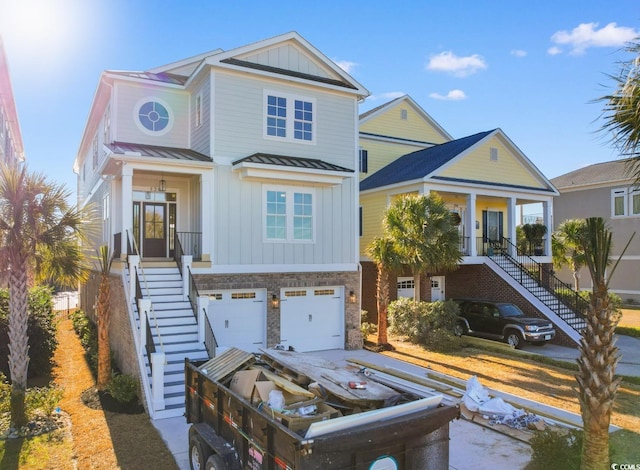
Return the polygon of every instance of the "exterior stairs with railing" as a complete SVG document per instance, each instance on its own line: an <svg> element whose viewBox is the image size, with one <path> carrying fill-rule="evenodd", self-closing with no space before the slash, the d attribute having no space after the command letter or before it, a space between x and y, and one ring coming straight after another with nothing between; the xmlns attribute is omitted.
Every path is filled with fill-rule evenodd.
<svg viewBox="0 0 640 470"><path fill-rule="evenodd" d="M546 283L541 281L544 277L542 273L543 267L529 256L510 253L517 253L517 248L504 238L501 247L488 253L488 258L492 261L487 264L499 275L531 301L534 306L577 344L586 325L584 314L587 304L570 286L560 281L551 274L547 274Z"/></svg>
<svg viewBox="0 0 640 470"><path fill-rule="evenodd" d="M154 383L158 383L153 376L153 363L150 357L156 352L162 353L164 358L162 383L163 389L163 405L156 409L154 405L149 405L151 416L155 419L180 416L184 414L185 399L184 366L185 358L196 360L204 360L210 358L203 342L199 341L198 326L191 302L184 294L184 281L176 263L154 263L144 262L142 269L136 271L140 284L144 284L144 296L150 299L151 307L147 315L149 317L146 342L148 346L140 348L142 356L139 362L144 369L142 374L147 383L150 394L154 397ZM146 325L141 325L137 302L133 301L132 305L136 331L140 331ZM157 400L157 396L151 402Z"/></svg>

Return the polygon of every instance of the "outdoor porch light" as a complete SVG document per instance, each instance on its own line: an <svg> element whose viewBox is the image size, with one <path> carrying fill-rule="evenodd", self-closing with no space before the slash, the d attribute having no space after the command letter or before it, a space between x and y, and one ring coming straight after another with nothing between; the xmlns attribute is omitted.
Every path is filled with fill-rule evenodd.
<svg viewBox="0 0 640 470"><path fill-rule="evenodd" d="M354 291L352 289L349 294L349 299L350 303L356 303L356 295Z"/></svg>
<svg viewBox="0 0 640 470"><path fill-rule="evenodd" d="M166 192L166 181L163 176L159 181L159 185L158 190L161 192Z"/></svg>
<svg viewBox="0 0 640 470"><path fill-rule="evenodd" d="M279 304L279 299L277 295L275 294L272 295L271 304L273 308L278 308Z"/></svg>

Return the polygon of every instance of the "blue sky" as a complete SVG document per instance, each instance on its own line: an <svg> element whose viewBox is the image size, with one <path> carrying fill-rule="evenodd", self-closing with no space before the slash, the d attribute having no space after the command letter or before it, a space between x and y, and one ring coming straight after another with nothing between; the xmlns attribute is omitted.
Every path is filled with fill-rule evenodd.
<svg viewBox="0 0 640 470"><path fill-rule="evenodd" d="M4 38L29 169L42 172L75 192L76 178L71 169L101 70L144 70L219 48L227 50L290 31L297 31L327 56L337 62L372 93L361 108L361 113L406 92L455 138L500 127L548 179L586 165L619 158L604 134L600 133L602 103L593 101L612 90L613 82L606 74L616 74L619 61L630 58L622 49L626 42L640 35L640 11L636 0L537 1L369 1L277 2L251 1L95 0L0 0L0 33Z"/></svg>

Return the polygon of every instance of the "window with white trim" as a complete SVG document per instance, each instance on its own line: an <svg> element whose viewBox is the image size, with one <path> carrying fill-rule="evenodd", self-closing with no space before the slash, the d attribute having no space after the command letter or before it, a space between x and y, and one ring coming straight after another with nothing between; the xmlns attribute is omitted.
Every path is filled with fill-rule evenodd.
<svg viewBox="0 0 640 470"><path fill-rule="evenodd" d="M263 191L264 203L264 236L266 241L310 242L314 241L315 194L312 189L302 188L283 188L271 186L265 186Z"/></svg>
<svg viewBox="0 0 640 470"><path fill-rule="evenodd" d="M640 216L640 188L635 188L631 187L629 188L616 188L611 190L611 217L617 217Z"/></svg>
<svg viewBox="0 0 640 470"><path fill-rule="evenodd" d="M311 98L292 95L277 92L265 91L265 137L272 139L281 139L298 142L315 143L315 99Z"/></svg>

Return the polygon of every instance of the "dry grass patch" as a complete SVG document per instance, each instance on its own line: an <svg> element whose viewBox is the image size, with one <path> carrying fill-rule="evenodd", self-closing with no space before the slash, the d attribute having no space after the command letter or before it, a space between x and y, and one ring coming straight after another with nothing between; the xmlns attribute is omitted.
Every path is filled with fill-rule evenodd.
<svg viewBox="0 0 640 470"><path fill-rule="evenodd" d="M618 325L618 326L625 327L636 328L640 328L640 309L622 309L622 317Z"/></svg>
<svg viewBox="0 0 640 470"><path fill-rule="evenodd" d="M492 388L578 414L580 414L580 407L575 389L577 385L574 371L496 352L489 352L476 348L465 348L458 354L444 354L428 351L420 346L393 337L389 339L395 350L381 352L385 355L466 380L475 374L484 387ZM621 461L633 462L640 461L640 449L637 444L640 440L640 386L623 382L618 392L611 423L625 429L628 432L612 436L612 445L617 451L616 455Z"/></svg>

